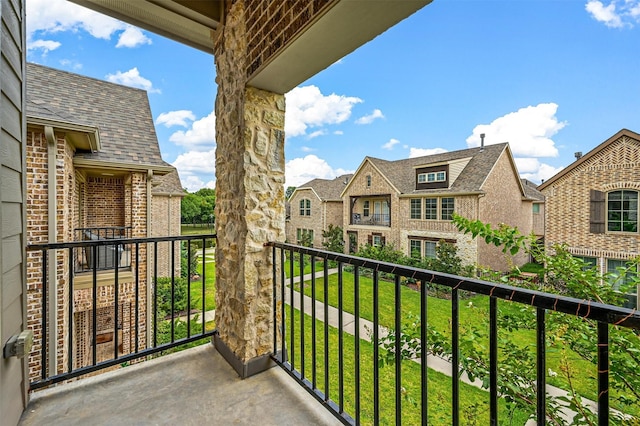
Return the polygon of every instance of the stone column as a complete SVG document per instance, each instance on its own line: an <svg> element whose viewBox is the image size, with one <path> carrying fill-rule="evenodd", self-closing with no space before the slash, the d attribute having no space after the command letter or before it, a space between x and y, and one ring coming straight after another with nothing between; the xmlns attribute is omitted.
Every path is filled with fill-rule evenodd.
<svg viewBox="0 0 640 426"><path fill-rule="evenodd" d="M273 339L273 288L271 250L263 245L269 241L284 241L284 114L285 108L284 95L248 87L246 74L247 52L244 1L240 0L228 5L225 24L216 36L214 52L218 86L216 102L216 231L217 235L216 258L216 327L219 333L214 339L215 346L243 378L268 368Z"/></svg>

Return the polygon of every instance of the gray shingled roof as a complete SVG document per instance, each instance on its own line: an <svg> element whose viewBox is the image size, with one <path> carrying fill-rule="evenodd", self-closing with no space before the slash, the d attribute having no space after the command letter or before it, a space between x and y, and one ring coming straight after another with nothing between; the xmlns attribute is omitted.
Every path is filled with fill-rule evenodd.
<svg viewBox="0 0 640 426"><path fill-rule="evenodd" d="M34 64L28 63L26 67L26 92L27 117L69 122L98 128L102 147L99 152L77 152L75 157L125 165L145 165L163 167L172 167L162 160L146 91L99 80Z"/></svg>
<svg viewBox="0 0 640 426"><path fill-rule="evenodd" d="M298 187L299 188L313 188L320 198L322 200L340 200L342 192L346 186L345 182L349 181L353 175L351 174L346 174L337 177L331 180L323 179L314 179Z"/></svg>
<svg viewBox="0 0 640 426"><path fill-rule="evenodd" d="M182 196L186 195L181 183L179 175L177 171L173 171L163 176L154 176L153 182L154 186L152 190L152 194L165 194L178 195Z"/></svg>
<svg viewBox="0 0 640 426"><path fill-rule="evenodd" d="M538 185L526 179L521 178L522 185L524 189L525 195L526 198L531 199L535 201L545 201L545 196L537 189Z"/></svg>
<svg viewBox="0 0 640 426"><path fill-rule="evenodd" d="M401 194L424 193L434 192L441 193L458 193L481 192L483 184L502 153L508 147L507 142L493 145L487 145L483 148L473 148L420 157L394 161L389 161L371 157L367 157L398 190ZM415 186L415 168L417 167L463 159L472 158L450 188L440 189L416 190Z"/></svg>

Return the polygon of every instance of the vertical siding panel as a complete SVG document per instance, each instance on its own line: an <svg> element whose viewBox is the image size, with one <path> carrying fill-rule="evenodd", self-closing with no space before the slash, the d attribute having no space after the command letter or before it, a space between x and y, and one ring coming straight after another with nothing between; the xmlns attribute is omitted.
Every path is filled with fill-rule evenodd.
<svg viewBox="0 0 640 426"><path fill-rule="evenodd" d="M10 336L24 330L26 321L25 301L25 219L24 190L27 178L24 173L26 152L24 142L26 127L24 112L25 98L24 100L25 87L24 79L25 55L24 0L0 0L0 169L0 221L1 225L0 264L0 340L5 343ZM27 401L26 361L10 358L0 363L0 411L2 415L2 423L13 424L17 423Z"/></svg>

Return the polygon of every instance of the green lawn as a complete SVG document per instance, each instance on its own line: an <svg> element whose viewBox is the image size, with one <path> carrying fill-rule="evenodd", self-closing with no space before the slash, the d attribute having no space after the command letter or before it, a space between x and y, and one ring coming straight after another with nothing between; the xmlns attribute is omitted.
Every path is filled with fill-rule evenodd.
<svg viewBox="0 0 640 426"><path fill-rule="evenodd" d="M208 259L207 258L205 274L205 311L207 311L215 309L215 288L216 276L215 261ZM198 262L198 267L199 277L196 281L192 279L191 286L191 297L192 301L198 301L195 308L201 310L202 308L202 257L199 257Z"/></svg>
<svg viewBox="0 0 640 426"><path fill-rule="evenodd" d="M338 353L338 344L339 334L337 328L329 327L329 339L327 344L324 339L324 323L316 320L316 387L326 394L324 377L325 373L324 352L326 344L329 349L329 394L332 400L339 404L339 379L340 367ZM406 391L402 399L400 410L403 424L411 425L420 424L421 412L421 366L413 361L403 361L401 369L401 385ZM427 383L429 424L451 424L451 403L452 393L451 378L429 369ZM374 369L377 363L373 356L373 345L361 339L359 348L360 354L360 386L361 422L366 425L373 424ZM460 424L471 425L489 425L489 393L472 386L460 384ZM342 371L344 375L344 411L351 414L355 413L356 396L355 391L355 336L343 333L344 346ZM395 400L395 366L387 365L379 369L380 382L378 392L380 399L380 424L395 424L396 407ZM301 370L300 317L299 312L294 311L294 325L296 338L293 347L290 340L290 326L287 322L287 346L289 353L289 360L293 360L295 368ZM312 318L305 314L304 328L305 344L305 375L309 382L313 380L312 349ZM501 424L525 424L528 414L521 412L514 413L511 419L503 400L499 404ZM295 351L292 359L291 348ZM287 306L287 315L291 312Z"/></svg>
<svg viewBox="0 0 640 426"><path fill-rule="evenodd" d="M181 224L181 235L192 235L211 234L215 234L215 229L206 225L191 225Z"/></svg>
<svg viewBox="0 0 640 426"><path fill-rule="evenodd" d="M596 366L584 360L570 350L564 351L555 346L548 345L546 353L547 368L557 372L557 376L547 378L547 383L565 389L570 389L565 375L561 373L564 363L569 363L571 371L580 373L571 375L572 385L583 396L592 400L597 400L597 371ZM489 297L476 295L460 301L460 333L464 335L471 332L471 324L488 327ZM427 323L445 335L450 335L451 301L442 298L428 297ZM393 329L395 323L394 290L394 283L380 279L379 284L379 323ZM359 289L360 308L359 317L373 321L373 283L371 278L361 275ZM499 329L499 339L509 339L519 346L531 348L531 354L536 352L536 333L534 328L509 331ZM402 322L408 321L408 314L420 315L420 293L405 286L401 286L401 302ZM344 271L342 287L343 309L347 312L354 314L354 274ZM534 327L536 318L529 312L522 312L522 305L500 300L498 303L500 315L507 316L523 316ZM337 274L332 274L328 281L328 299L331 306L337 307L339 290ZM315 285L316 298L324 303L324 278L317 278ZM311 281L305 281L304 294L310 296L312 292ZM485 349L489 347L489 342L478 340L476 345ZM622 408L612 398L611 403L614 408ZM618 394L612 389L612 397ZM535 376L535 370L530 373Z"/></svg>

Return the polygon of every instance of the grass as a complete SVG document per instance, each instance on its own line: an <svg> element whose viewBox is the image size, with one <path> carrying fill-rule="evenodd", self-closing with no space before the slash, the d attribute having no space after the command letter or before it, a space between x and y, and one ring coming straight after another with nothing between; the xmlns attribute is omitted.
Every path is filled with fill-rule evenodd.
<svg viewBox="0 0 640 426"><path fill-rule="evenodd" d="M569 389L567 378L562 372L565 362L569 365L572 372L571 382L575 390L583 396L592 400L597 400L597 373L596 366L581 358L571 350L565 350L555 346L547 345L546 358L547 368L557 372L557 376L547 378L547 383L565 389ZM472 325L488 327L489 297L476 295L460 301L460 333L464 335L471 333ZM427 323L445 335L450 335L451 301L435 297L428 297L427 302L428 309ZM393 329L395 318L395 289L393 281L380 280L378 297L379 305L379 324ZM359 296L360 305L359 316L373 322L373 283L371 278L360 275L359 280ZM531 348L531 354L536 352L536 329L520 329L510 331L499 329L499 339L509 339L519 346ZM401 286L401 308L404 322L408 321L408 314L420 315L420 293L405 286ZM343 272L342 297L343 309L347 312L354 314L354 277L353 273ZM510 317L520 316L534 326L535 320L532 312L523 312L523 305L501 300L498 303L500 315ZM328 301L331 306L338 307L339 287L337 273L328 278ZM324 303L324 277L315 281L316 298ZM312 292L312 284L307 280L304 285L304 294L310 296ZM478 345L488 349L488 337L486 341L477 341ZM622 409L613 398L611 402L613 407ZM618 394L612 389L612 398ZM535 370L530 373L535 375Z"/></svg>
<svg viewBox="0 0 640 426"><path fill-rule="evenodd" d="M359 349L360 383L360 402L361 422L366 425L374 423L373 394L378 393L380 400L380 424L395 424L396 410L400 410L400 414L403 424L421 424L421 366L413 361L402 361L401 372L401 386L405 391L401 399L401 405L397 408L395 400L395 366L389 365L379 368L380 383L378 391L374 389L373 371L378 364L373 355L373 344L360 340ZM340 371L343 375L344 397L343 410L348 413L355 413L356 401L355 383L356 343L354 336L344 333L343 364L339 363L338 350L339 333L335 327L329 327L329 340L325 342L324 337L325 323L316 320L316 339L313 341L311 316L304 315L304 344L305 376L309 381L313 381L313 366L312 362L313 348L312 342L316 342L316 387L326 395L325 373L328 374L330 398L340 404L339 387ZM428 370L427 390L428 394L428 424L452 424L452 386L450 377L432 370ZM461 383L460 388L460 424L475 425L489 424L489 400L488 393L472 386ZM302 347L300 339L301 319L299 311L294 311L294 325L297 340L292 343L287 332L287 344L289 359L297 369L301 371ZM519 412L509 413L503 400L499 402L499 415L502 420L510 419L515 424L524 424L528 417L528 413ZM325 368L324 357L325 345L329 353L329 369ZM289 332L290 324L286 324Z"/></svg>
<svg viewBox="0 0 640 426"><path fill-rule="evenodd" d="M194 235L211 234L215 234L215 229L206 225L191 225L181 224L181 235Z"/></svg>
<svg viewBox="0 0 640 426"><path fill-rule="evenodd" d="M208 260L206 264L205 275L205 311L209 311L215 309L215 288L216 276L215 261ZM199 257L198 264L199 279L191 281L191 301L197 301L197 309L202 309L202 259Z"/></svg>

